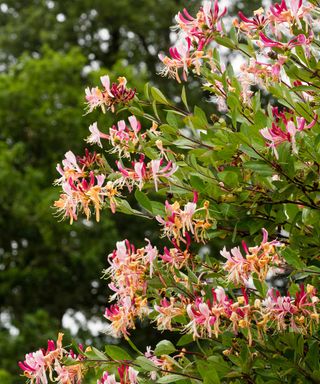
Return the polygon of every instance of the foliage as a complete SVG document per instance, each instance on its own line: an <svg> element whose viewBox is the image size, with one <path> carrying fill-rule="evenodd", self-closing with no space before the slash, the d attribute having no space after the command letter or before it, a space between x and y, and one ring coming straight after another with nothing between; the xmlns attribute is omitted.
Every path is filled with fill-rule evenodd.
<svg viewBox="0 0 320 384"><path fill-rule="evenodd" d="M60 198L54 203L58 213L73 224L83 213L87 220L93 215L99 222L102 208L159 222L165 244L158 250L147 238L145 247L137 248L127 240L117 242L116 248L108 257L109 265L104 272L113 293L110 306L105 311L108 335L125 338L134 352L130 353L118 347L107 346L103 352L93 347L63 347L61 333L56 344L50 339L47 349L28 354L20 366L31 381L46 382L48 371L61 383L79 383L88 370L95 370L99 384L122 383L172 382L189 383L319 383L319 261L319 140L320 135L318 90L320 83L318 70L319 44L317 25L313 22L319 15L320 10L315 4L284 0L265 11L260 8L250 20L242 12L230 28L223 24L226 10L220 9L217 1L205 1L195 18L185 10L176 17L182 41L170 50L170 56L159 56L163 64L163 75L174 78L180 83L192 74L200 78L204 89L217 102L219 113L210 115L188 101L188 87L181 86L180 104L155 87L146 84L144 94L137 94L133 83L122 77L116 80L106 75L101 77L102 86L86 89L87 111L100 110L109 117L114 113L117 119L112 127L102 128L100 122L90 124L87 142L108 148L107 152L87 152L79 158L69 150L58 169L59 175L54 184L61 186ZM140 353L129 337L139 319L149 318L158 330L180 335L178 342L164 340ZM217 239L243 246L220 250L220 254L207 254L203 244ZM224 64L224 47L243 57L240 65ZM137 205L129 204L125 195L134 195ZM283 284L276 289L276 279ZM116 162L110 152L119 156Z"/></svg>

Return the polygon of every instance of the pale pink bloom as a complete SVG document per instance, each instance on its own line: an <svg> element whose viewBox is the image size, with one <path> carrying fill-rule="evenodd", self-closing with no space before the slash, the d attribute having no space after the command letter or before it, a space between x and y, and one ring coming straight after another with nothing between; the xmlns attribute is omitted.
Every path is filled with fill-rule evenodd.
<svg viewBox="0 0 320 384"><path fill-rule="evenodd" d="M110 375L105 371L102 376L98 381L97 379L97 384L118 384L115 378L115 376L114 374Z"/></svg>
<svg viewBox="0 0 320 384"><path fill-rule="evenodd" d="M110 308L106 308L105 312L104 317L112 323L109 326L106 330L111 336L115 337L119 337L129 335L128 329L134 328L134 309L133 305L132 300L128 295L127 297L123 297L119 300L116 305L111 305Z"/></svg>
<svg viewBox="0 0 320 384"><path fill-rule="evenodd" d="M115 106L119 104L125 105L134 98L136 92L132 89L127 89L126 86L127 80L123 77L118 77L118 83L113 83L110 87L110 80L108 76L102 76L100 79L105 90L101 90L97 87L93 88L86 88L85 91L88 110L88 113L92 112L95 108L100 107L105 114L106 109L115 112Z"/></svg>
<svg viewBox="0 0 320 384"><path fill-rule="evenodd" d="M147 261L150 266L150 271L149 275L151 279L153 272L153 263L155 259L156 259L158 255L158 251L156 247L152 247L150 240L146 239L144 240L148 242L149 243L145 247L146 256L145 256Z"/></svg>
<svg viewBox="0 0 320 384"><path fill-rule="evenodd" d="M88 104L88 113L92 112L95 108L99 107L104 108L104 98L103 94L99 88L98 87L92 88L87 87L85 90L85 97Z"/></svg>
<svg viewBox="0 0 320 384"><path fill-rule="evenodd" d="M178 247L168 249L167 247L164 247L164 251L163 255L160 255L160 258L166 263L167 263L171 264L174 268L180 269L183 267L190 257L190 254L188 250L183 251Z"/></svg>
<svg viewBox="0 0 320 384"><path fill-rule="evenodd" d="M110 79L108 75L103 75L105 76L101 76L100 79L101 82L104 87L105 91L107 92L110 97L114 97L114 96L111 91L110 88Z"/></svg>
<svg viewBox="0 0 320 384"><path fill-rule="evenodd" d="M181 305L174 297L170 297L170 301L165 298L161 300L159 304L154 305L155 311L159 313L156 317L154 321L157 321L157 330L172 330L172 319L177 316L185 314L186 310L184 306Z"/></svg>
<svg viewBox="0 0 320 384"><path fill-rule="evenodd" d="M142 188L144 183L144 179L146 175L146 164L145 166L144 162L141 161L139 162L135 162L134 167L135 172L137 176L137 180L138 180L139 184L138 186L141 191Z"/></svg>
<svg viewBox="0 0 320 384"><path fill-rule="evenodd" d="M193 202L188 202L184 207L184 209L180 211L180 216L182 227L182 231L184 237L185 235L185 231L190 231L193 235L194 233L194 226L193 217L195 213L197 208L197 204Z"/></svg>
<svg viewBox="0 0 320 384"><path fill-rule="evenodd" d="M141 129L141 124L134 115L130 116L129 115L128 119L130 123L132 130L137 134Z"/></svg>
<svg viewBox="0 0 320 384"><path fill-rule="evenodd" d="M56 359L54 366L55 373L58 375L55 379L55 381L59 384L81 384L82 380L82 368L81 364L67 365L68 366L61 365L59 361L57 360Z"/></svg>
<svg viewBox="0 0 320 384"><path fill-rule="evenodd" d="M242 256L241 252L239 247L235 247L231 249L231 253L226 250L226 247L224 247L220 254L227 259L226 263L222 266L224 270L228 271L228 275L227 280L234 283L236 285L247 285L250 272L250 264L247 259Z"/></svg>
<svg viewBox="0 0 320 384"><path fill-rule="evenodd" d="M133 115L128 118L131 129L127 126L124 120L119 121L118 123L109 129L109 140L113 148L110 152L114 153L118 152L119 157L130 157L130 152L135 150L140 141L145 139L146 133L139 135L141 128L141 124Z"/></svg>
<svg viewBox="0 0 320 384"><path fill-rule="evenodd" d="M304 34L300 34L294 37L286 43L284 43L273 40L265 35L263 32L259 32L260 39L259 44L263 47L279 48L280 49L289 50L295 47L296 46L305 46L305 48L310 49L308 48L312 41L312 36L310 35L308 39Z"/></svg>
<svg viewBox="0 0 320 384"><path fill-rule="evenodd" d="M127 371L127 379L129 379L129 383L132 384L137 384L138 382L138 376L139 372L132 367L130 366Z"/></svg>
<svg viewBox="0 0 320 384"><path fill-rule="evenodd" d="M163 177L168 178L174 174L177 171L178 167L176 164L172 163L172 161L169 161L166 166L161 169L161 165L163 164L163 159L158 159L160 160L152 160L150 163L151 168L152 172L152 175L155 187L155 190L158 191L158 183L159 177Z"/></svg>
<svg viewBox="0 0 320 384"><path fill-rule="evenodd" d="M100 147L102 148L101 138L105 139L109 139L109 135L107 135L103 133L98 129L97 122L94 122L93 124L89 126L89 130L91 133L91 135L86 138L85 141L91 144L96 144Z"/></svg>
<svg viewBox="0 0 320 384"><path fill-rule="evenodd" d="M252 19L247 18L241 11L238 12L238 16L239 16L241 20L240 24L238 20L234 20L233 24L242 31L245 32L249 32L249 36L251 36L251 32L255 32L260 30L264 28L269 22L269 19L263 15L263 10L261 9L254 12L256 13Z"/></svg>
<svg viewBox="0 0 320 384"><path fill-rule="evenodd" d="M45 356L43 350L38 350L38 351L26 354L24 362L18 362L19 366L24 372L25 376L31 379L31 382L35 382L37 384L47 384L48 382L46 373L47 365L44 358Z"/></svg>
<svg viewBox="0 0 320 384"><path fill-rule="evenodd" d="M296 134L302 130L312 128L316 124L317 120L317 115L315 115L314 120L310 124L306 125L305 119L301 117L296 117L296 125L292 120L288 120L283 117L281 117L284 124L284 130L280 128L277 124L273 122L271 128L265 128L260 130L261 135L270 142L266 143L268 147L272 148L274 155L278 160L279 156L276 147L282 143L287 142L291 143L293 153L297 154L298 152L296 144Z"/></svg>
<svg viewBox="0 0 320 384"><path fill-rule="evenodd" d="M304 19L307 23L311 23L311 19L309 15L314 6L310 4L306 5L308 6L303 5L303 0L287 0L291 6L287 6L286 0L281 0L281 4L275 4L270 6L270 13L268 18L272 22L276 24L281 23L288 23L291 27L291 25L295 20L301 29L301 23L300 19Z"/></svg>
<svg viewBox="0 0 320 384"><path fill-rule="evenodd" d="M144 161L144 157L145 156L141 155L140 160L132 162L133 168L124 168L122 164L118 161L116 161L116 164L122 176L122 177L116 180L115 184L122 186L126 184L130 192L135 185L141 190L145 182L150 180L154 180L156 191L158 186L158 178L161 177L169 178L178 168L175 164L170 161L162 168L160 168L163 160L153 160L145 165Z"/></svg>

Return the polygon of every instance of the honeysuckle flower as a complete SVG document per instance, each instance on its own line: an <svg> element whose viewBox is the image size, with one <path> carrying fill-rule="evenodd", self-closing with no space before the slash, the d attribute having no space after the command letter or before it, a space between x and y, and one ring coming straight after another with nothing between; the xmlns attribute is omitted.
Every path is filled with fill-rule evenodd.
<svg viewBox="0 0 320 384"><path fill-rule="evenodd" d="M197 17L192 17L186 9L178 13L175 18L177 22L177 27L181 29L190 39L195 41L204 45L208 44L214 37L214 32L221 32L221 27L220 20L227 12L226 6L221 13L218 4L218 0L210 1L206 0L200 8L196 16Z"/></svg>
<svg viewBox="0 0 320 384"><path fill-rule="evenodd" d="M147 287L147 276L152 277L153 263L158 254L157 248L152 246L149 240L146 240L148 244L143 248L137 249L127 240L117 242L115 250L109 254L108 259L110 266L104 271L105 275L111 278L111 282L108 287L115 293L111 296L110 300L116 300L116 303L107 308L105 312L105 317L111 322L106 329L107 333L115 337L125 336L129 335L128 330L135 328L135 318L143 318L150 312L145 294Z"/></svg>
<svg viewBox="0 0 320 384"><path fill-rule="evenodd" d="M203 207L197 208L195 202L190 202L185 205L183 209L182 209L177 201L170 205L168 201L165 202L166 217L164 219L159 215L156 216L156 220L162 225L163 235L175 240L179 247L180 241L187 243L186 235L188 230L192 234L197 242L205 242L206 232L212 225L209 215L208 206L208 202L204 202ZM205 218L196 218L195 215L201 211L205 213Z"/></svg>
<svg viewBox="0 0 320 384"><path fill-rule="evenodd" d="M164 159L162 157L161 159L155 160L151 160L148 167L151 168L152 176L153 181L155 186L155 190L158 191L158 185L159 177L169 178L170 177L177 171L178 167L178 166L171 161L168 161L167 165L162 168L160 167L164 164Z"/></svg>
<svg viewBox="0 0 320 384"><path fill-rule="evenodd" d="M120 378L120 383L127 384L137 384L138 382L138 376L139 372L132 367L131 366L123 365L122 366L118 368L118 370Z"/></svg>
<svg viewBox="0 0 320 384"><path fill-rule="evenodd" d="M252 32L256 32L264 29L269 22L269 19L264 15L264 11L262 7L258 10L254 11L254 17L251 19L247 18L243 13L242 11L238 12L238 15L241 20L240 24L236 18L233 22L233 24L243 32L247 32L250 37Z"/></svg>
<svg viewBox="0 0 320 384"><path fill-rule="evenodd" d="M280 126L273 122L271 128L265 128L260 130L261 135L268 141L267 146L271 148L277 160L279 157L276 147L284 142L288 142L291 144L293 153L297 154L298 152L296 144L296 134L302 130L312 128L316 124L317 120L317 115L314 116L314 120L310 124L306 125L306 120L301 117L296 117L296 124L291 120L293 119L288 120L283 113L281 117L283 125L285 130L281 129ZM279 121L280 116L279 114L278 121Z"/></svg>
<svg viewBox="0 0 320 384"><path fill-rule="evenodd" d="M83 374L83 365L81 364L76 364L64 366L57 360L56 359L54 366L55 373L57 374L55 381L60 384L79 384L82 382Z"/></svg>
<svg viewBox="0 0 320 384"><path fill-rule="evenodd" d="M184 303L178 300L174 297L170 297L170 299L165 298L161 299L159 304L154 305L155 311L159 313L154 320L157 324L157 330L172 330L172 321L174 317L179 316L185 314L186 310Z"/></svg>
<svg viewBox="0 0 320 384"><path fill-rule="evenodd" d="M89 130L91 133L91 135L86 138L85 141L91 144L96 144L100 147L102 148L101 138L102 139L109 139L109 136L103 133L98 129L97 122L94 122L93 124L89 126Z"/></svg>
<svg viewBox="0 0 320 384"><path fill-rule="evenodd" d="M54 381L60 384L80 384L83 373L83 368L81 364L77 364L77 360L85 359L84 357L77 356L71 351L69 352L62 347L63 334L59 333L56 344L53 340L48 340L48 345L47 350L43 349L39 349L38 351L29 353L25 356L25 361L18 363L19 367L24 371L24 375L29 379L31 384L47 384ZM75 365L64 366L62 362L64 357L68 357L75 360Z"/></svg>
<svg viewBox="0 0 320 384"><path fill-rule="evenodd" d="M134 320L135 316L133 302L131 298L128 296L124 297L117 301L117 304L111 305L110 308L106 308L105 312L104 317L111 322L109 327L106 328L106 333L116 338L129 335L128 329L135 329L135 324Z"/></svg>
<svg viewBox="0 0 320 384"><path fill-rule="evenodd" d="M62 183L63 192L60 196L60 199L53 203L57 210L57 214L65 218L69 217L72 225L73 220L77 220L77 213L82 210L88 220L91 215L91 211L90 207L93 206L95 211L96 221L100 221L100 212L104 203L105 197L109 198L111 210L114 211L116 205L115 198L118 194L116 189L113 188L110 184L104 185L105 179L105 174L95 175L93 171L91 171L87 174L83 172L80 173L72 172L71 177L67 178L70 174L70 170L65 168L62 178L57 182Z"/></svg>
<svg viewBox="0 0 320 384"><path fill-rule="evenodd" d="M243 244L246 255L244 258L238 246L232 249L230 254L225 248L219 253L228 260L223 265L223 269L228 272L227 280L237 286L240 285L248 287L253 273L255 273L259 279L259 280L264 281L267 275L269 269L273 266L279 266L284 264L284 262L275 250L275 247L282 247L281 243L275 240L268 242L268 232L263 228L263 238L261 244L255 247L247 247L245 243Z"/></svg>
<svg viewBox="0 0 320 384"><path fill-rule="evenodd" d="M173 268L180 269L186 264L191 256L190 252L189 251L187 247L187 249L183 251L176 245L175 244L175 248L171 248L169 249L166 247L164 247L164 251L162 255L160 255L160 258L166 263L173 267Z"/></svg>
<svg viewBox="0 0 320 384"><path fill-rule="evenodd" d="M137 145L145 139L147 133L139 134L141 128L141 124L136 117L132 115L128 118L130 125L130 129L126 124L124 120L118 121L117 125L113 125L109 130L109 141L113 148L109 151L112 153L118 153L119 157L130 157L130 153L136 150Z"/></svg>
<svg viewBox="0 0 320 384"><path fill-rule="evenodd" d="M105 372L103 372L102 376L98 381L97 379L97 384L118 384L117 382L114 374L110 375L109 374L106 370Z"/></svg>
<svg viewBox="0 0 320 384"><path fill-rule="evenodd" d="M128 89L126 86L127 82L126 78L122 77L118 77L118 83L113 83L110 87L110 80L108 75L100 77L101 82L104 87L104 90L100 90L98 87L92 88L86 88L85 91L88 110L88 113L92 112L96 107L101 107L104 114L106 110L111 110L111 112L115 112L116 105L120 104L125 105L134 98L136 91L133 89Z"/></svg>
<svg viewBox="0 0 320 384"><path fill-rule="evenodd" d="M44 352L41 350L26 354L24 362L19 362L19 366L24 372L24 376L31 380L31 383L42 384L47 384L48 382L46 373L47 365L44 359Z"/></svg>
<svg viewBox="0 0 320 384"><path fill-rule="evenodd" d="M311 11L314 7L310 4L306 5L303 5L303 0L287 0L290 5L288 8L286 0L281 0L280 4L276 3L276 4L270 6L270 12L268 16L268 19L275 24L288 23L290 27L295 21L301 29L301 23L300 19L304 19L308 24L311 21L309 15Z"/></svg>
<svg viewBox="0 0 320 384"><path fill-rule="evenodd" d="M202 59L207 57L199 46L198 49L194 50L193 49L190 38L187 37L185 40L187 42L179 41L175 47L169 49L170 57L159 54L159 58L162 62L164 66L160 73L163 76L167 76L170 78L175 78L180 84L181 80L179 74L179 69L182 69L182 77L184 81L187 81L187 76L190 68L195 68L196 74L200 75L200 68L202 64Z"/></svg>
<svg viewBox="0 0 320 384"><path fill-rule="evenodd" d="M314 325L319 323L319 309L317 306L319 302L319 299L316 295L316 291L313 287L309 285L306 292L303 284L302 284L294 299L289 296L281 296L279 292L273 289L269 290L267 298L261 302L261 315L262 319L256 324L265 330L268 326L275 325L279 331L284 331L291 327L292 331L305 334L309 331L312 333L312 328Z"/></svg>
<svg viewBox="0 0 320 384"><path fill-rule="evenodd" d="M150 268L150 272L149 274L150 278L152 277L153 273L153 263L156 259L158 255L158 250L156 247L152 247L151 243L149 239L145 239L148 243L146 247L145 246L146 257L145 255L146 260L149 264Z"/></svg>
<svg viewBox="0 0 320 384"><path fill-rule="evenodd" d="M284 43L273 40L265 35L264 33L260 32L259 34L260 38L259 45L262 47L278 48L284 50L290 50L296 46L303 46L307 48L308 51L308 46L311 44L312 38L311 34L308 39L304 34L300 34L296 36L291 39L286 43Z"/></svg>
<svg viewBox="0 0 320 384"><path fill-rule="evenodd" d="M178 170L178 166L170 160L162 169L161 167L164 161L163 159L155 160L151 160L147 165L144 161L144 155L141 155L139 161L133 161L132 164L133 168L126 168L118 161L115 162L120 172L122 177L116 180L116 184L120 186L126 185L130 192L135 185L141 190L145 182L149 181L153 181L155 185L155 189L158 190L158 182L160 177L169 178Z"/></svg>
<svg viewBox="0 0 320 384"><path fill-rule="evenodd" d="M211 338L213 334L217 337L221 332L220 326L221 326L224 318L228 319L232 312L231 308L232 302L228 297L222 287L218 287L212 290L213 299L205 301L201 297L197 297L193 303L187 306L187 313L191 321L186 325L185 330L188 332L192 333L194 338L203 337L207 337Z"/></svg>

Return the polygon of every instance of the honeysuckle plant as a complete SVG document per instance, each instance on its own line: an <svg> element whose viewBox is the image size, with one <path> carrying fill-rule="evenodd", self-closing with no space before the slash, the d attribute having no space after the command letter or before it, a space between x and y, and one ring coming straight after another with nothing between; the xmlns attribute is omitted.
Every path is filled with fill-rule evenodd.
<svg viewBox="0 0 320 384"><path fill-rule="evenodd" d="M125 78L111 79L106 75L101 78L102 87L86 88L87 113L97 109L114 116L113 127L90 125L86 141L93 146L80 156L69 151L57 169L60 176L54 183L61 188L61 196L54 204L60 217L72 223L82 215L87 219L103 219L103 210L137 215L158 223L163 246L157 248L147 239L144 247L138 248L126 239L118 241L108 257L108 264L103 272L112 294L104 314L108 334L127 341L132 354L116 345L107 345L103 352L91 346L63 347L60 333L57 344L49 340L47 348L28 354L20 366L31 383L82 383L88 370L95 371L98 384L133 383L320 383L319 336L320 216L320 102L319 25L320 5L317 1L285 0L247 15L243 10L231 24L226 11L216 1L205 1L195 15L184 9L175 17L178 42L169 51L169 56L159 54L162 67L160 74L181 83L181 96L178 102L146 83L144 94L138 94ZM148 319L156 329L181 335L176 344L165 339L144 351L139 351L130 338L131 331L141 319ZM188 104L188 81L193 75L200 81L209 101L206 110ZM226 243L220 252L207 251L217 241ZM132 194L137 202L130 206L126 198Z"/></svg>

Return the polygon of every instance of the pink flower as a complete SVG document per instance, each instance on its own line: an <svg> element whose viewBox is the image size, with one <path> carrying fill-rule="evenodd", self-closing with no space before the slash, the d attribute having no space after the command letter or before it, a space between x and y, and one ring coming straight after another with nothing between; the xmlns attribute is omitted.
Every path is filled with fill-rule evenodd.
<svg viewBox="0 0 320 384"><path fill-rule="evenodd" d="M117 104L125 105L134 98L136 92L135 89L130 89L126 88L127 80L123 77L118 77L118 83L113 83L110 87L110 81L109 76L102 76L100 79L103 86L105 90L101 90L97 87L93 88L86 88L85 91L88 110L88 113L92 112L95 108L100 107L105 114L106 109L115 112L115 108Z"/></svg>
<svg viewBox="0 0 320 384"><path fill-rule="evenodd" d="M253 32L261 30L267 25L269 21L267 17L265 17L262 13L262 11L255 11L255 16L251 19L247 18L241 11L237 13L241 20L241 21L240 25L237 19L233 23L235 26L245 32Z"/></svg>
<svg viewBox="0 0 320 384"><path fill-rule="evenodd" d="M91 134L85 141L91 144L96 144L100 147L102 148L101 139L101 138L105 139L109 139L109 136L103 133L99 130L97 126L97 122L94 122L93 124L89 126L89 130L91 133Z"/></svg>
<svg viewBox="0 0 320 384"><path fill-rule="evenodd" d="M248 285L248 282L250 270L250 264L248 260L242 256L241 252L239 247L232 248L231 253L227 251L225 246L220 254L227 259L226 263L222 266L224 270L228 271L228 275L227 280L234 283L236 285Z"/></svg>
<svg viewBox="0 0 320 384"><path fill-rule="evenodd" d="M126 184L130 192L135 185L141 190L145 182L152 180L155 185L156 191L158 187L158 181L159 177L163 177L167 178L171 177L178 168L175 164L170 161L161 170L161 166L163 162L163 159L155 160L150 161L149 163L145 164L144 159L144 155L141 155L139 161L132 161L133 168L124 168L122 164L118 160L116 163L122 177L116 181L117 184L122 186Z"/></svg>
<svg viewBox="0 0 320 384"><path fill-rule="evenodd" d="M246 257L243 257L238 247L231 249L231 253L226 251L226 247L221 251L221 255L227 259L223 266L223 269L228 272L227 280L235 285L249 286L249 281L254 272L261 281L264 281L270 268L275 265L277 266L283 263L283 261L277 253L274 247L279 247L283 245L276 240L268 242L268 232L264 229L262 229L263 237L261 244L255 247L248 247L243 241L243 247L246 253Z"/></svg>
<svg viewBox="0 0 320 384"><path fill-rule="evenodd" d="M48 382L46 372L47 366L46 362L44 358L45 356L43 350L38 350L38 351L26 354L24 362L19 362L18 364L20 368L24 371L24 375L33 381L35 380L36 384L47 384Z"/></svg>
<svg viewBox="0 0 320 384"><path fill-rule="evenodd" d="M109 375L108 372L105 371L102 376L98 381L97 379L97 384L118 384L115 378L115 375Z"/></svg>
<svg viewBox="0 0 320 384"><path fill-rule="evenodd" d="M160 160L153 160L150 162L150 166L152 171L152 176L154 183L156 192L157 190L158 192L158 183L159 177L163 177L168 178L174 174L177 170L178 166L171 161L168 162L166 166L161 169L161 165L162 165L164 160L162 159L158 159Z"/></svg>
<svg viewBox="0 0 320 384"><path fill-rule="evenodd" d="M304 19L306 22L311 23L311 20L309 16L310 11L314 8L311 4L304 6L302 0L289 0L288 3L290 3L290 7L287 6L286 0L282 0L280 4L275 4L270 6L270 11L269 20L274 23L287 23L291 26L292 23L295 22L298 24L299 28L301 28L301 24L300 19Z"/></svg>
<svg viewBox="0 0 320 384"><path fill-rule="evenodd" d="M155 311L159 313L156 317L154 321L157 321L157 330L172 330L172 321L174 317L185 314L186 310L185 306L174 297L170 297L170 301L165 298L161 299L159 304L154 305Z"/></svg>
<svg viewBox="0 0 320 384"><path fill-rule="evenodd" d="M288 120L283 112L282 114L275 115L277 118L277 120L283 123L285 130L282 130L278 124L272 123L272 128L265 128L260 130L261 135L268 141L267 146L272 148L274 154L277 159L279 158L278 153L276 149L277 146L284 142L288 142L291 143L293 153L297 154L298 152L296 144L296 134L300 131L311 128L316 124L317 120L317 115L315 115L314 120L310 124L306 125L306 120L301 117L296 117L296 125L293 121L293 119Z"/></svg>
<svg viewBox="0 0 320 384"><path fill-rule="evenodd" d="M278 41L273 40L265 35L265 34L261 32L259 33L260 39L260 43L265 47L277 48L285 50L289 50L295 47L296 46L306 46L307 49L310 44L311 44L311 35L308 39L304 34L300 34L296 36L290 40L286 43L276 42Z"/></svg>

